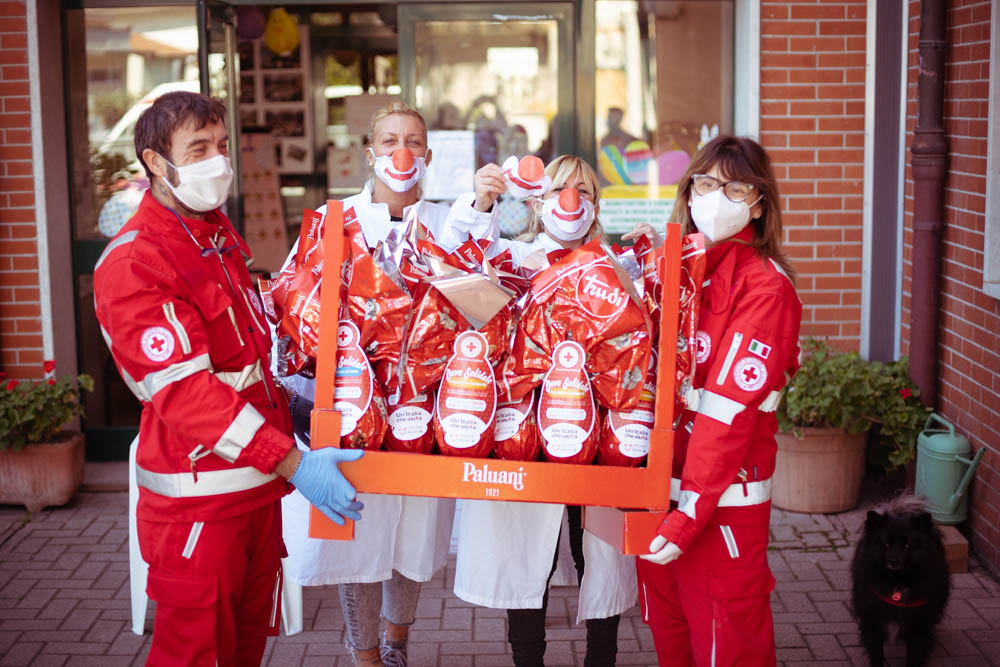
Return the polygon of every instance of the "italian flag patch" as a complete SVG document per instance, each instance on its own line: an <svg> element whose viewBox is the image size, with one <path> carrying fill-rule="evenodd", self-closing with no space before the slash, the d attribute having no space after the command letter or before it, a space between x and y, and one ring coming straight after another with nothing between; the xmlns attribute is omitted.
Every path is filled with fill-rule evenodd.
<svg viewBox="0 0 1000 667"><path fill-rule="evenodd" d="M763 359L767 359L771 351L771 347L755 339L751 339L749 344L748 351L758 356Z"/></svg>

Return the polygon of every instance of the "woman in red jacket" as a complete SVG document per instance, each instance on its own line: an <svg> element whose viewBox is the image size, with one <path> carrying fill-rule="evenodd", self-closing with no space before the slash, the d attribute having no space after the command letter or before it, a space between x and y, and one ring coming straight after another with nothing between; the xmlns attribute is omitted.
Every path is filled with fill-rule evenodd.
<svg viewBox="0 0 1000 667"><path fill-rule="evenodd" d="M780 391L797 368L801 305L794 290L792 269L780 248L782 229L778 190L768 155L759 144L748 138L721 135L705 145L693 159L679 185L672 221L681 224L685 232L702 232L706 242L706 272L698 323L695 380L675 436L671 496L675 502L650 545L650 554L637 559L642 613L652 632L661 665L774 665L776 658L769 598L774 582L766 559L772 474L775 466L776 409Z"/></svg>

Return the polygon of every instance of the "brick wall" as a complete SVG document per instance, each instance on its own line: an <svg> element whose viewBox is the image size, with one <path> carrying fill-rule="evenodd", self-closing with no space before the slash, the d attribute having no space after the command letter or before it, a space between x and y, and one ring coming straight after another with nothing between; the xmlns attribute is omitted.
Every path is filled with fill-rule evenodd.
<svg viewBox="0 0 1000 667"><path fill-rule="evenodd" d="M25 2L0 2L0 135L0 368L14 378L38 378L42 376L42 344L38 271L38 254L31 141L26 21Z"/></svg>
<svg viewBox="0 0 1000 667"><path fill-rule="evenodd" d="M825 0L821 2L761 2L761 141L773 157L782 194L785 246L798 272L798 291L804 305L802 334L828 337L843 348L859 349L860 326L865 86L866 2Z"/></svg>
<svg viewBox="0 0 1000 667"><path fill-rule="evenodd" d="M956 0L949 5L946 61L944 123L950 145L945 202L941 285L941 310L938 352L939 397L938 410L970 439L974 448L991 447L979 468L971 493L972 512L969 526L973 549L996 571L1000 571L1000 364L1000 302L982 292L984 257L987 133L987 117L989 97L990 0ZM906 177L903 301L903 349L908 350L912 235L913 185L908 159ZM908 144L912 139L916 113L919 22L919 2L911 2L908 80Z"/></svg>

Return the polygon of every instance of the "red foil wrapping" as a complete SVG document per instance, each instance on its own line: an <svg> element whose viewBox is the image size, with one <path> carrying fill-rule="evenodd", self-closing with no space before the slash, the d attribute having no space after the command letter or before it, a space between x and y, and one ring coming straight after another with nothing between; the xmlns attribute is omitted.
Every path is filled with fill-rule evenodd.
<svg viewBox="0 0 1000 667"><path fill-rule="evenodd" d="M384 399L369 363L359 343L361 335L354 323L348 320L341 320L338 325L337 364L334 389L334 408L341 413L341 446L348 448L370 449L375 450L380 448L385 434L387 417Z"/></svg>
<svg viewBox="0 0 1000 667"><path fill-rule="evenodd" d="M439 449L444 455L485 458L493 449L496 413L496 390L493 369L487 358L487 339L478 332L468 331L461 333L455 340L453 353L447 364L438 390L434 420L434 429Z"/></svg>
<svg viewBox="0 0 1000 667"><path fill-rule="evenodd" d="M654 352L651 358L640 400L633 409L624 411L608 410L603 418L600 444L597 454L598 464L631 467L639 467L645 462L649 450L650 436L654 421L655 411L656 377L656 356Z"/></svg>
<svg viewBox="0 0 1000 667"><path fill-rule="evenodd" d="M585 351L581 345L573 341L563 341L558 344L553 352L551 366L544 379L538 401L538 424L545 458L552 462L586 464L593 462L598 444L598 419L590 382L584 369Z"/></svg>
<svg viewBox="0 0 1000 667"><path fill-rule="evenodd" d="M469 299L469 293L454 297L455 302L440 289L434 278L426 278L413 291L416 306L410 319L404 342L404 352L400 360L400 401L404 402L419 394L432 390L441 379L444 372L444 363L452 354L457 336L462 332L474 328L459 308L458 298ZM477 330L487 341L489 362L495 366L505 357L514 326L515 305L511 299ZM475 266L474 261L485 262L485 254L479 243L467 242L455 254L447 255L447 266L459 270L457 274L477 278L473 274L481 273L483 266ZM425 241L418 241L426 256L442 260L440 248L431 253L428 249L433 245ZM487 279L481 274L478 278L485 283ZM447 278L455 273L439 277Z"/></svg>
<svg viewBox="0 0 1000 667"><path fill-rule="evenodd" d="M600 404L610 409L625 410L634 407L639 399L651 349L649 323L628 278L615 259L607 254L597 239L575 250L535 276L529 297L514 335L511 353L503 365L502 378L498 389L503 402L517 402L538 385L552 366L553 353L560 342L576 341L586 352L585 370L590 374L594 395Z"/></svg>
<svg viewBox="0 0 1000 667"><path fill-rule="evenodd" d="M637 239L633 248L636 257L643 271L643 293L641 299L651 322L651 328L654 342L658 341L660 313L660 305L662 297L662 280L657 268L657 262L665 255L662 247L654 249L646 236L642 236Z"/></svg>
<svg viewBox="0 0 1000 667"><path fill-rule="evenodd" d="M306 370L315 356L318 348L318 337L321 275L323 267L323 245L320 241L323 217L318 212L306 210L303 215L297 256L285 266L271 285L270 294L274 307L277 334L279 338L278 353L279 374L289 375Z"/></svg>
<svg viewBox="0 0 1000 667"><path fill-rule="evenodd" d="M682 239L678 328L675 386L675 428L687 403L687 395L694 378L699 342L697 338L698 318L706 262L704 236L699 233L687 235Z"/></svg>
<svg viewBox="0 0 1000 667"><path fill-rule="evenodd" d="M469 323L447 299L435 289L429 287L418 301L408 329L405 345L406 349L401 362L403 377L400 383L400 401L405 402L417 395L433 390L444 374L445 364L452 354L458 334L469 328Z"/></svg>
<svg viewBox="0 0 1000 667"><path fill-rule="evenodd" d="M348 314L360 331L360 343L373 365L383 361L398 362L403 332L412 306L412 299L375 261L369 250L360 226L355 217L353 208L345 212L346 253L348 257L349 273L346 284Z"/></svg>
<svg viewBox="0 0 1000 667"><path fill-rule="evenodd" d="M388 398L388 429L385 436L385 446L390 451L425 454L430 454L434 446L434 432L432 422L435 401L432 393L428 392L417 396L404 403L393 403L394 395Z"/></svg>
<svg viewBox="0 0 1000 667"><path fill-rule="evenodd" d="M499 459L531 461L538 459L541 448L541 437L538 430L535 412L535 393L530 391L520 402L498 404L496 422L494 451Z"/></svg>

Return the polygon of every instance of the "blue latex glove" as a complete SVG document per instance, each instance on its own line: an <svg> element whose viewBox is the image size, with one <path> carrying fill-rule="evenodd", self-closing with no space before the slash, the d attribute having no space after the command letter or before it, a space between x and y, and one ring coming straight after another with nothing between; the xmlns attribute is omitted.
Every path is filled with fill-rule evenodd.
<svg viewBox="0 0 1000 667"><path fill-rule="evenodd" d="M355 461L363 456L363 449L344 449L336 447L325 447L303 452L301 461L294 475L289 480L310 503L316 507L337 524L344 525L344 517L356 520L361 518L360 511L364 506L362 502L356 500L356 490L339 470L338 463L345 461Z"/></svg>

